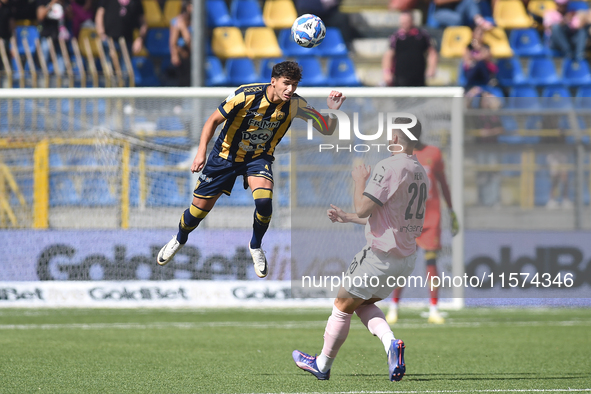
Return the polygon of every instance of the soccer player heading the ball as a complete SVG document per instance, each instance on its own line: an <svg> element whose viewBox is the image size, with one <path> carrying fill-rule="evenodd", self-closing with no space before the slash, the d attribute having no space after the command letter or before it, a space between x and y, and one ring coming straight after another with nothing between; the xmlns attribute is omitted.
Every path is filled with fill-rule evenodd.
<svg viewBox="0 0 591 394"><path fill-rule="evenodd" d="M353 169L354 192L353 197L355 213L346 213L334 204L327 214L332 222L365 224L366 245L354 258L344 275L343 285L339 290L324 333L324 344L320 356L315 357L294 349L292 356L298 367L313 374L320 380L328 380L334 359L348 336L352 316L355 312L368 330L380 339L388 356L389 376L391 381L401 381L406 370L404 355L405 346L402 340L396 339L385 319L384 313L374 303L389 296L399 277L408 277L414 269L417 249L415 240L420 234L424 222L425 204L429 187L429 181L425 170L413 153L416 142L401 130L395 130L390 144L401 144L405 149L379 162L370 174L370 169L361 164ZM407 130L416 138L420 137L422 125L418 122ZM396 118L396 124L407 123L408 118ZM378 279L377 284L373 282L374 277Z"/></svg>
<svg viewBox="0 0 591 394"><path fill-rule="evenodd" d="M178 232L160 251L157 258L158 265L166 265L188 240L189 233L195 229L211 210L222 193L229 196L238 175L243 176L245 189L250 186L255 204L253 232L249 247L253 259L255 273L262 278L268 275L268 264L261 245L263 237L269 226L272 214L273 176L272 166L274 149L289 129L293 118L316 119L314 126L321 134L333 134L338 121L329 117L327 121L302 98L295 93L303 72L297 62L285 61L274 65L270 83L258 83L241 86L226 98L208 119L203 127L197 153L191 167L192 172L202 171L193 194L192 205L181 215ZM338 110L346 99L341 92L331 91L327 99L328 108ZM223 127L206 162L207 145L212 138L217 127L223 123Z"/></svg>

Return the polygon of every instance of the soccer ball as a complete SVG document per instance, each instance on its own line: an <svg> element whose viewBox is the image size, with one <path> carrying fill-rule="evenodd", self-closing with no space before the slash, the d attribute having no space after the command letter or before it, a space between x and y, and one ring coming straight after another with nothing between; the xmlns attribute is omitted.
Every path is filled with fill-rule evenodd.
<svg viewBox="0 0 591 394"><path fill-rule="evenodd" d="M291 29L291 34L294 41L299 45L306 48L311 48L315 47L321 43L325 37L326 33L326 28L322 20L317 16L310 14L304 14L296 19Z"/></svg>

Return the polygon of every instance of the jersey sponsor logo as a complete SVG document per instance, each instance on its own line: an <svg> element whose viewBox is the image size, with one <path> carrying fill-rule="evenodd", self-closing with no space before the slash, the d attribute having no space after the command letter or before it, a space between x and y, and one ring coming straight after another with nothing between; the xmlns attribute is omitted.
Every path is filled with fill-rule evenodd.
<svg viewBox="0 0 591 394"><path fill-rule="evenodd" d="M239 146L239 148L247 152L256 151L254 150L261 149L265 150L265 144L247 145L242 141L238 144Z"/></svg>
<svg viewBox="0 0 591 394"><path fill-rule="evenodd" d="M275 111L274 115L277 120L281 120L285 117L285 113L280 111Z"/></svg>
<svg viewBox="0 0 591 394"><path fill-rule="evenodd" d="M264 115L252 110L247 110L247 114L256 116L263 117Z"/></svg>
<svg viewBox="0 0 591 394"><path fill-rule="evenodd" d="M408 224L410 225L402 226L400 227L399 232L417 232L421 233L423 229L423 226L416 225L412 225Z"/></svg>
<svg viewBox="0 0 591 394"><path fill-rule="evenodd" d="M258 92L262 91L262 87L260 86L255 86L257 87L252 87L246 88L243 90L245 94L246 93Z"/></svg>
<svg viewBox="0 0 591 394"><path fill-rule="evenodd" d="M202 173L199 177L199 179L201 182L210 183L212 180L212 178L207 176Z"/></svg>
<svg viewBox="0 0 591 394"><path fill-rule="evenodd" d="M414 175L414 180L423 180L423 174L420 172L415 172Z"/></svg>
<svg viewBox="0 0 591 394"><path fill-rule="evenodd" d="M279 121L272 121L262 120L250 119L247 123L251 126L255 126L261 129L270 129L266 131L268 131L276 128L279 127L280 123Z"/></svg>

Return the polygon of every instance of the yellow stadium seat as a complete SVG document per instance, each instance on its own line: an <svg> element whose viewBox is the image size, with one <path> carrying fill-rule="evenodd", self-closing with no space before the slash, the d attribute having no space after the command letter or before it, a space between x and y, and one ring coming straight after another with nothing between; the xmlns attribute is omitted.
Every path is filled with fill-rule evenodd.
<svg viewBox="0 0 591 394"><path fill-rule="evenodd" d="M441 43L441 48L440 53L442 57L449 58L455 58L462 57L472 37L472 32L470 28L466 26L455 26L451 27L447 27L444 31Z"/></svg>
<svg viewBox="0 0 591 394"><path fill-rule="evenodd" d="M555 1L551 0L531 0L528 4L528 11L536 16L543 17L545 11L550 10L556 10L557 7Z"/></svg>
<svg viewBox="0 0 591 394"><path fill-rule="evenodd" d="M500 0L496 2L493 12L493 15L495 22L498 27L511 29L528 28L533 26L533 18L527 14L526 10L521 0Z"/></svg>
<svg viewBox="0 0 591 394"><path fill-rule="evenodd" d="M168 23L164 20L160 6L156 0L143 0L142 3L144 9L144 13L147 25L152 28L159 27L169 27Z"/></svg>
<svg viewBox="0 0 591 394"><path fill-rule="evenodd" d="M180 0L166 0L164 7L163 16L168 26L170 25L170 21L174 18L180 14L182 7L182 1Z"/></svg>
<svg viewBox="0 0 591 394"><path fill-rule="evenodd" d="M290 28L297 17L297 12L292 0L267 0L264 5L263 12L263 16L266 26L275 29L279 29Z"/></svg>
<svg viewBox="0 0 591 394"><path fill-rule="evenodd" d="M217 57L224 58L232 58L247 57L247 50L240 29L236 27L218 27L213 29L212 38L212 50Z"/></svg>
<svg viewBox="0 0 591 394"><path fill-rule="evenodd" d="M87 52L86 48L85 39L88 39L91 47L91 52L93 56L98 58L99 54L96 40L98 37L95 28L87 27L82 27L79 33L78 39L81 53L83 56L87 56Z"/></svg>
<svg viewBox="0 0 591 394"><path fill-rule="evenodd" d="M494 58L504 58L513 56L513 52L510 46L505 30L498 27L496 27L491 30L484 33L483 38L483 42L490 47L491 53Z"/></svg>
<svg viewBox="0 0 591 394"><path fill-rule="evenodd" d="M280 57L282 56L282 52L279 46L273 29L266 27L251 27L246 30L245 39L247 54L250 58L269 58Z"/></svg>

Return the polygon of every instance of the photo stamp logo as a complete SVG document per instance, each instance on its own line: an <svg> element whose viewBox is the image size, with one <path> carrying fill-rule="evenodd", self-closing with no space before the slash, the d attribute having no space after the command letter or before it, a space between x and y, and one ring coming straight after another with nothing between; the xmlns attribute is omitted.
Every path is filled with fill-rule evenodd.
<svg viewBox="0 0 591 394"><path fill-rule="evenodd" d="M409 130L417 124L417 119L414 114L401 112L394 112L392 113L386 113L386 137L389 145L376 143L368 144L351 144L343 146L338 144L319 144L319 152L330 150L338 151L359 152L367 152L374 148L379 152L380 148L384 147L390 152L394 153L404 151L404 146L397 144L389 144L393 137L393 130L400 130L412 141L418 140ZM351 126L351 122L349 116L344 112L339 110L325 109L321 109L320 114L327 114L338 121L338 137L339 141L352 141ZM353 115L353 129L354 137L363 141L375 141L381 138L384 132L384 113L378 113L378 130L372 134L365 134L360 131L359 126L359 113L355 112ZM313 140L313 122L315 121L322 130L323 126L321 120L315 117L307 120L307 140ZM398 123L400 118L410 120L410 122Z"/></svg>

